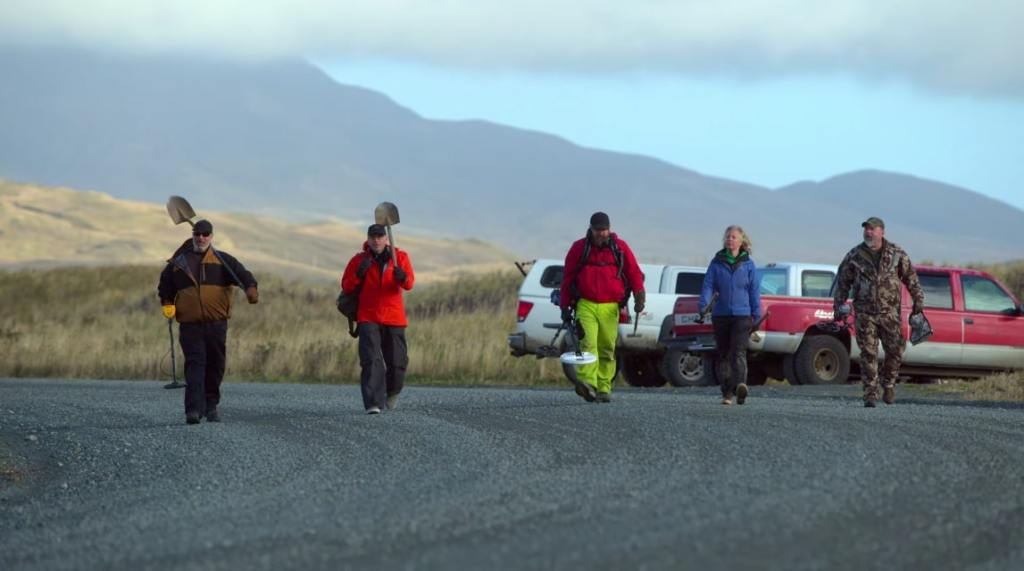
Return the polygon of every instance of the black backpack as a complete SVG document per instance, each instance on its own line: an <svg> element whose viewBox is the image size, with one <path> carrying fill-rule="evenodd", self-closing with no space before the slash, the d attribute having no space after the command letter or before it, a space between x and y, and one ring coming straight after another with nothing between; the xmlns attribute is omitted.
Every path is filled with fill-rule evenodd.
<svg viewBox="0 0 1024 571"><path fill-rule="evenodd" d="M624 256L618 246L617 241L614 237L609 237L609 248L611 249L617 269L616 277L626 285L623 299L619 301L620 308L626 305L631 294L631 290L629 284L624 275ZM590 232L588 231L584 244L584 248L576 269L576 279L578 279L579 271L585 266L590 254L592 246L590 238ZM573 306L580 296L575 280L570 286L570 293L573 297Z"/></svg>
<svg viewBox="0 0 1024 571"><path fill-rule="evenodd" d="M336 302L336 306L339 312L348 319L348 331L350 336L354 338L358 336L356 331L357 325L357 318L359 298L363 284L362 280L358 287L351 293L347 294L343 291L340 292ZM357 270L357 275L362 279L372 263L372 258L366 257L369 263L363 262Z"/></svg>

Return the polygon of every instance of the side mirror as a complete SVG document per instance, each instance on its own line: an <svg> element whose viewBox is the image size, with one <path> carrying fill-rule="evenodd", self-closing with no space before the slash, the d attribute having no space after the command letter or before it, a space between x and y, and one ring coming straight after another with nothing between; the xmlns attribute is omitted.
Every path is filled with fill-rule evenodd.
<svg viewBox="0 0 1024 571"><path fill-rule="evenodd" d="M550 298L551 303L557 306L561 305L560 304L560 289L556 288L551 291Z"/></svg>
<svg viewBox="0 0 1024 571"><path fill-rule="evenodd" d="M1024 303L1022 303L1018 309L1018 314L1020 315L1024 315Z"/></svg>

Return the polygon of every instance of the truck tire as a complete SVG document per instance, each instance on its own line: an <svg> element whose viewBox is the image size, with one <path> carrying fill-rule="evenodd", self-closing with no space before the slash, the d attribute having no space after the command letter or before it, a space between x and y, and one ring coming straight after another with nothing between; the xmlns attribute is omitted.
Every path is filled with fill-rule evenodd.
<svg viewBox="0 0 1024 571"><path fill-rule="evenodd" d="M673 386L680 387L712 386L718 384L717 378L714 371L714 358L709 354L698 354L689 352L682 349L669 349L663 357L661 367L662 373Z"/></svg>
<svg viewBox="0 0 1024 571"><path fill-rule="evenodd" d="M849 354L842 342L838 339L829 335L815 335L804 338L793 359L793 366L797 377L805 384L844 384L849 376L850 366Z"/></svg>
<svg viewBox="0 0 1024 571"><path fill-rule="evenodd" d="M657 357L643 354L634 354L630 355L620 355L618 360L621 361L621 369L624 379L629 385L637 387L657 387L664 386L667 382L666 378L661 375L658 365Z"/></svg>

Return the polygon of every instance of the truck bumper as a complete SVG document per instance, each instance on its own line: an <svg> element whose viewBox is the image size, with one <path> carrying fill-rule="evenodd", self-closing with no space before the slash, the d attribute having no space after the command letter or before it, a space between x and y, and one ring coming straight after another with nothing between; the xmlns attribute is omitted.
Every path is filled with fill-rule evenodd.
<svg viewBox="0 0 1024 571"><path fill-rule="evenodd" d="M521 332L508 334L507 339L508 346L510 350L511 355L518 357L528 354L526 344L525 333Z"/></svg>

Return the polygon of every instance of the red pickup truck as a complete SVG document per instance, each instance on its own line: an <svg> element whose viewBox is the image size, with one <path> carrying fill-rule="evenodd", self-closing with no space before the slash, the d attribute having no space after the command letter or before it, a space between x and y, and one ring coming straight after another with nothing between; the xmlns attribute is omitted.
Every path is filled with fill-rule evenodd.
<svg viewBox="0 0 1024 571"><path fill-rule="evenodd" d="M907 377L925 378L948 377L978 377L997 371L1024 369L1024 305L1001 283L988 273L967 269L917 265L916 270L925 293L925 313L934 331L932 337L922 344L906 346L901 374ZM767 377L786 379L792 384L845 383L860 357L851 327L833 333L818 327L817 323L833 319L831 298L798 298L778 296L762 296L762 315L766 316L759 330L752 334L748 349L748 382L761 385ZM710 320L703 324L697 323L698 301L695 297L679 297L674 306L672 335L662 340L667 350L682 354L700 355L716 351ZM904 339L909 339L908 318L912 301L904 288L902 304L902 331Z"/></svg>

